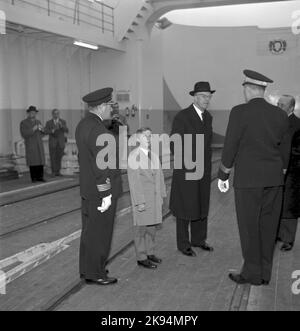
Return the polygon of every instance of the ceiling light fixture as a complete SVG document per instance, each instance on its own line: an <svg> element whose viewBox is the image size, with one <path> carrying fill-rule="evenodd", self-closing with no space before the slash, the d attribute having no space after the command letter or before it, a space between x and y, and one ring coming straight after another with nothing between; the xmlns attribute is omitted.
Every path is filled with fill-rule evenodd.
<svg viewBox="0 0 300 331"><path fill-rule="evenodd" d="M80 41L74 41L73 45L74 43L74 45L82 47L87 48L94 50L98 50L99 49L98 45L96 45Z"/></svg>

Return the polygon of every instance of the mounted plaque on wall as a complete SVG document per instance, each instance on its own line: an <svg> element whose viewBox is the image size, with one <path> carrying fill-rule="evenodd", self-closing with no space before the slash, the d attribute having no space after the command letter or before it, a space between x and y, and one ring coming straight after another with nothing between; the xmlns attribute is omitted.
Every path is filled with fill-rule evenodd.
<svg viewBox="0 0 300 331"><path fill-rule="evenodd" d="M121 103L130 103L131 97L130 91L128 90L129 91L124 90L120 90L116 92L116 102Z"/></svg>

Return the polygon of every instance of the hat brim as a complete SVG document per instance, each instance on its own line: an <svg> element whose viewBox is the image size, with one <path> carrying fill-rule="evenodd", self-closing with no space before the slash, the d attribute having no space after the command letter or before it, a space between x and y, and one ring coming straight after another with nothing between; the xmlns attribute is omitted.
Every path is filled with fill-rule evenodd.
<svg viewBox="0 0 300 331"><path fill-rule="evenodd" d="M244 82L243 81L242 86L250 85L257 86L262 88L266 88L268 86L265 85L257 84L250 82Z"/></svg>
<svg viewBox="0 0 300 331"><path fill-rule="evenodd" d="M201 91L192 91L188 93L192 96L193 96L197 93L202 92L211 92L209 93L213 94L217 91L216 90L212 90L208 91L203 90Z"/></svg>

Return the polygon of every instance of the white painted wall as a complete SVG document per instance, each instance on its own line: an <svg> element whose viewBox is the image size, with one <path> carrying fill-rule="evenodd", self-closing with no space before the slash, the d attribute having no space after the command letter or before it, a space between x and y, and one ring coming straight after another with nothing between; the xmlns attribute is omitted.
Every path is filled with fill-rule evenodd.
<svg viewBox="0 0 300 331"><path fill-rule="evenodd" d="M262 30L255 27L233 28L208 28L174 25L163 31L163 71L164 77L174 97L181 107L185 107L193 101L188 92L192 90L196 81L209 81L213 89L217 90L211 102L211 108L215 116L214 123L215 132L224 135L228 121L224 121L228 116L218 116L219 111L228 111L235 105L244 101L242 92L243 70L248 69L256 70L271 78L276 82L268 87L268 93L276 96L284 93L288 93L297 96L300 104L300 36L293 35L291 29ZM287 39L288 49L284 55L272 55L268 50L268 40Z"/></svg>
<svg viewBox="0 0 300 331"><path fill-rule="evenodd" d="M142 39L130 41L127 46L127 53L121 53L109 50L104 53L92 53L91 76L91 84L92 90L108 86L113 87L115 91L122 90L129 90L131 94L131 101L129 107L133 104L138 105L141 109L142 117L137 116L128 118L129 125L132 133L136 131L141 126L150 126L155 132L162 133L163 123L163 115L162 108L163 104L162 87L162 55L161 34L161 30L154 30L150 39L145 35ZM127 104L120 104L122 114ZM146 118L149 114L149 119Z"/></svg>
<svg viewBox="0 0 300 331"><path fill-rule="evenodd" d="M11 153L14 141L20 139L19 124L26 115L25 110L31 104L35 105L41 110L39 116L44 123L50 117L51 109L56 107L62 110L62 117L66 118L71 130L70 137L74 137L74 131L80 117L81 101L82 96L93 90L108 86L112 87L116 90L130 90L131 100L128 105L120 104L122 114L126 106L138 105L141 110L141 116L129 117L128 120L132 133L140 126L151 126L154 132L161 133L163 129L163 79L164 77L174 97L182 109L192 102L188 92L193 88L195 81L208 80L217 91L212 101L211 108L214 118L214 129L216 133L223 135L226 129L229 110L235 105L243 101L241 84L243 79L242 70L248 68L260 71L275 80L275 84L270 86L269 90L274 96L284 93L300 95L300 66L299 37L295 38L287 30L265 31L254 27L238 28L198 28L173 25L164 31L154 29L150 38L146 34L128 43L126 53L111 50L90 53L86 50L48 43L23 37L0 36L0 153ZM283 55L274 55L262 50L262 45L267 38L287 37L292 48Z"/></svg>
<svg viewBox="0 0 300 331"><path fill-rule="evenodd" d="M61 116L66 119L70 128L70 137L74 137L74 129L80 117L80 109L82 108L81 97L90 90L89 72L90 58L90 53L82 49L71 47L65 47L64 45L46 42L23 37L17 37L10 35L0 36L0 154L12 153L14 142L20 139L19 127L20 121L26 117L26 110L29 105L35 105L40 111L38 115L44 124L51 116L51 109L56 108L61 109Z"/></svg>

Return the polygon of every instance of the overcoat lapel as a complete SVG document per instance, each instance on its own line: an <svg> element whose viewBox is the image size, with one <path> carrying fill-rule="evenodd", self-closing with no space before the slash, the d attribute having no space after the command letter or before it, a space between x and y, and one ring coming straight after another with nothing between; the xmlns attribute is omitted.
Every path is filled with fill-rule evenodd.
<svg viewBox="0 0 300 331"><path fill-rule="evenodd" d="M152 180L154 180L154 170L150 169L149 168L150 161L148 156L139 148L138 151L138 155L137 157L139 158L141 167L140 169L141 173L145 174L146 175ZM152 164L152 160L151 163L152 167L153 166Z"/></svg>
<svg viewBox="0 0 300 331"><path fill-rule="evenodd" d="M204 129L204 121L202 121L198 114L193 105L191 105L188 110L189 117L191 121L193 127L195 127L197 132L199 131L197 130L203 131Z"/></svg>

